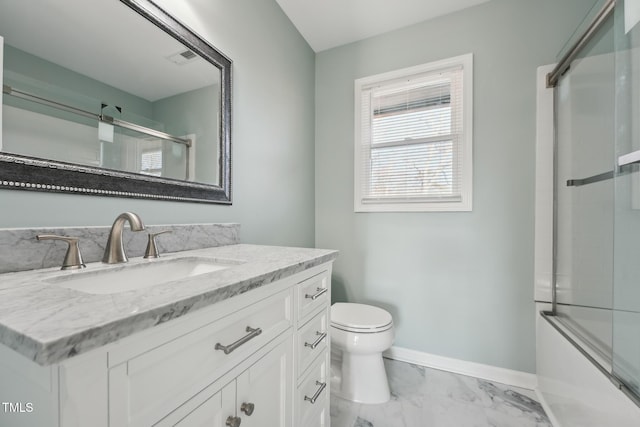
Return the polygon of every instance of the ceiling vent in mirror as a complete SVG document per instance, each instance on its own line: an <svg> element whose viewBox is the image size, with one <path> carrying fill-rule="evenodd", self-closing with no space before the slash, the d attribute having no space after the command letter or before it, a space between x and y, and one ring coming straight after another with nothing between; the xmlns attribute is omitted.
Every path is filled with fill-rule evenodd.
<svg viewBox="0 0 640 427"><path fill-rule="evenodd" d="M184 50L169 56L167 59L176 64L181 65L191 62L197 59L198 57L196 54L189 50Z"/></svg>

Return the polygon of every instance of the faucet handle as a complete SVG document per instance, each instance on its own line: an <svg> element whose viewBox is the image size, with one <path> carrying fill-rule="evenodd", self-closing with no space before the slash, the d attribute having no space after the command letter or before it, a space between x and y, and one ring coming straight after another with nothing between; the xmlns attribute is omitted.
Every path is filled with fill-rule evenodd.
<svg viewBox="0 0 640 427"><path fill-rule="evenodd" d="M86 266L83 261L79 247L79 238L45 234L36 236L37 240L61 240L68 243L68 247L61 270L76 269L86 268Z"/></svg>
<svg viewBox="0 0 640 427"><path fill-rule="evenodd" d="M157 236L162 234L171 233L171 230L165 230L160 232L154 233L149 233L148 238L148 243L146 248L144 257L145 259L150 258L159 258L159 253L157 248L156 239Z"/></svg>

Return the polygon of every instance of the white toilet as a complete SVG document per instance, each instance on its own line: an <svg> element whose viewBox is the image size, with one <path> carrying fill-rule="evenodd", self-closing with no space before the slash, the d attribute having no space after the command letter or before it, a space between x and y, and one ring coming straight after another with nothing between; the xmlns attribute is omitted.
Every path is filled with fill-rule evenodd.
<svg viewBox="0 0 640 427"><path fill-rule="evenodd" d="M331 308L331 324L330 333L332 349L331 366L331 392L342 398L359 403L375 404L387 402L390 398L389 386L382 358L382 352L391 347L394 339L394 333L392 316L386 311L380 308L368 305L351 303L334 303Z"/></svg>

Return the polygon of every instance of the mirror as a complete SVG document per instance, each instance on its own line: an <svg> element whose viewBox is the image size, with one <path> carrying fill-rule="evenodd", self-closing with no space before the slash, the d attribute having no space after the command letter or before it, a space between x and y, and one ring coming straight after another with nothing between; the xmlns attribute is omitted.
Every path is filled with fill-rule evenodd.
<svg viewBox="0 0 640 427"><path fill-rule="evenodd" d="M0 36L4 38L3 68L2 136L0 140L0 189L13 189L230 204L231 124L231 60L151 1L147 0L32 0L0 2Z"/></svg>

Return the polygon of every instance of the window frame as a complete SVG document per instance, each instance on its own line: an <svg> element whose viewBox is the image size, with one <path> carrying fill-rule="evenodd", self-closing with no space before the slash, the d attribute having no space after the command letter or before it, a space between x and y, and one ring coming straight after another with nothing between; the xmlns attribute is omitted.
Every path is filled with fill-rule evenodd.
<svg viewBox="0 0 640 427"><path fill-rule="evenodd" d="M445 212L472 211L473 161L473 53L455 57L362 78L355 80L354 97L354 212ZM399 79L415 77L419 75L430 74L448 70L456 67L462 68L462 132L457 149L454 149L454 160L457 155L462 155L460 178L460 199L444 201L430 200L413 201L408 198L399 198L391 200L363 201L362 186L364 168L362 154L362 90L375 85L382 85L396 83Z"/></svg>

